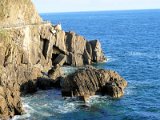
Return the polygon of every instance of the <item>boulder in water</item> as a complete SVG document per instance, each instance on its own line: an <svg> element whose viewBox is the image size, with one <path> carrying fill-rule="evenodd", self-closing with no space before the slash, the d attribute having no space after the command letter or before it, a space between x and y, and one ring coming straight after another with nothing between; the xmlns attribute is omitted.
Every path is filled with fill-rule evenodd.
<svg viewBox="0 0 160 120"><path fill-rule="evenodd" d="M124 89L127 85L127 84L126 80L122 78L119 74L114 71L108 70L96 69L92 67L90 67L85 69L76 71L76 72L70 75L65 78L62 84L62 96L67 96L71 97L76 96L91 96L96 94L107 95L108 95L114 98L118 98L122 96L124 93Z"/></svg>

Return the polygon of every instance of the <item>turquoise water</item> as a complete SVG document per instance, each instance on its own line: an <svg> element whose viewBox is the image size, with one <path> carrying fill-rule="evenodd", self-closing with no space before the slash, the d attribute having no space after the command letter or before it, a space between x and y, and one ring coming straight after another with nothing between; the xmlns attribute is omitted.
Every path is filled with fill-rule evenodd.
<svg viewBox="0 0 160 120"><path fill-rule="evenodd" d="M99 39L102 45L104 51L109 60L107 63L103 63L95 65L96 67L100 68L116 70L127 80L129 84L126 90L125 89L125 94L122 98L114 100L109 97L105 97L93 96L89 102L85 105L79 101L67 99L64 100L61 96L60 90L39 91L33 96L29 96L23 97L23 101L27 114L20 117L18 116L13 119L50 120L117 120L160 120L160 10L142 10L140 11L118 11L98 12L64 13L44 14L40 14L44 19L49 20L54 24L61 22L63 29L67 31L71 30L76 32L82 35L91 40L95 39Z"/></svg>

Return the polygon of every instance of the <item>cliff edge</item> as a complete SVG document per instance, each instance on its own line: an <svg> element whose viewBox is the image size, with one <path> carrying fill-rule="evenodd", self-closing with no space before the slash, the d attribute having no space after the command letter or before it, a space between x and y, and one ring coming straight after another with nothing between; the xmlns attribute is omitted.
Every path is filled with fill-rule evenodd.
<svg viewBox="0 0 160 120"><path fill-rule="evenodd" d="M64 65L81 66L86 64L90 64L93 62L97 62L103 60L104 56L98 41L93 42L96 44L92 45L91 46L91 42L87 42L84 37L80 36L73 32L66 32L58 29L50 23L42 22L42 20L35 9L34 5L32 4L31 0L1 0L0 3L0 65L0 118L6 119L15 115L19 115L23 114L23 110L22 103L20 98L20 94L33 93L37 91L38 86L37 81L39 78L43 78L43 73L49 71L53 66L60 65L60 66Z"/></svg>
<svg viewBox="0 0 160 120"><path fill-rule="evenodd" d="M32 0L0 0L0 26L5 26L5 27L22 25L23 24L34 24L41 23L42 21L41 17L40 17L31 1Z"/></svg>
<svg viewBox="0 0 160 120"><path fill-rule="evenodd" d="M58 77L61 77L59 70L59 67L64 65L75 66L82 66L104 61L105 59L99 40L88 41L82 36L78 35L74 32L66 32L52 25L51 23L43 22L41 18L36 11L34 6L30 0L1 0L0 3L0 66L0 119L7 119L15 115L19 115L23 114L23 108L20 96L24 94L36 92L38 88L47 88L44 86L55 87L50 82L54 84ZM43 79L47 71L49 73L48 77L52 76L48 79ZM67 84L66 87L70 86L70 84ZM70 92L74 91L74 89L69 91ZM66 90L65 86L62 88Z"/></svg>

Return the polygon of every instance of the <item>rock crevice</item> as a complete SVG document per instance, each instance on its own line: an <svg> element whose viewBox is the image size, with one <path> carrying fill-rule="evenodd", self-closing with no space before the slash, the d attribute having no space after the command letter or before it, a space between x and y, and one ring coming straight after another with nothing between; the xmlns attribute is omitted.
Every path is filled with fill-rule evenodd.
<svg viewBox="0 0 160 120"><path fill-rule="evenodd" d="M70 97L77 96L91 96L97 94L105 95L105 94L110 96L114 98L118 98L122 96L124 93L124 89L127 85L127 84L126 80L122 78L119 74L114 71L106 70L91 68L84 68L86 69L76 71L76 72L70 75L65 78L62 84L62 96Z"/></svg>
<svg viewBox="0 0 160 120"><path fill-rule="evenodd" d="M96 94L96 92L100 92L109 95L113 97L119 97L123 95L123 90L126 85L126 81L114 72L102 70L90 69L79 71L74 74L70 75L64 79L62 76L62 72L60 67L64 65L75 66L82 66L104 61L105 59L99 40L88 41L82 36L78 35L74 32L67 32L63 31L60 25L53 26L52 24L47 22L43 22L41 18L36 11L33 4L32 4L31 0L1 0L0 3L0 70L0 118L6 119L15 115L19 115L23 114L23 109L21 100L20 95L37 92L37 88L42 89L46 89L54 87L62 87L62 94L65 96L87 96Z"/></svg>
<svg viewBox="0 0 160 120"><path fill-rule="evenodd" d="M0 93L4 94L4 96L0 95L1 99L1 103L5 103L0 105L0 115L7 116L12 116L23 113L22 104L20 97L20 94L32 93L36 91L38 86L36 85L41 85L41 88L45 88L42 83L48 85L45 80L41 83L41 81L37 82L38 78L43 78L43 72L47 72L54 66L61 66L65 65L78 66L82 66L86 64L90 64L94 61L90 58L94 57L86 50L87 41L83 37L75 35L75 36L71 33L67 33L63 31L57 31L54 35L50 30L55 28L49 23L43 24L14 28L10 29L6 28L1 29L0 34L0 52L1 56L0 61L1 72L2 76L0 76L0 83L5 83L0 85L0 87L4 89ZM52 74L51 79L56 80L62 75L57 67ZM51 85L55 86L55 83L58 84L58 82L53 81ZM66 37L71 35L75 38L70 39ZM101 55L100 56L104 56L101 49ZM10 88L9 84L13 84L11 88ZM99 55L95 54L94 58ZM58 38L58 34L61 34ZM91 51L95 51L92 48ZM87 54L90 57L86 57ZM66 42L66 38L67 40L69 42ZM48 79L49 84L50 80ZM50 86L47 87L50 88ZM95 61L98 62L100 61Z"/></svg>

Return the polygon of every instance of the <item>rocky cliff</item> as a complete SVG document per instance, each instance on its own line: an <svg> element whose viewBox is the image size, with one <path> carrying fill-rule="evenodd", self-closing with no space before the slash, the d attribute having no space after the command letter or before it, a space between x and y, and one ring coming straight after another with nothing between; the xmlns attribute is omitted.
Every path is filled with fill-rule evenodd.
<svg viewBox="0 0 160 120"><path fill-rule="evenodd" d="M23 112L22 103L20 98L20 94L32 93L37 90L37 79L43 77L42 73L47 72L52 68L52 66L60 65L60 66L64 65L81 66L86 64L90 64L94 62L99 62L105 60L100 44L97 40L90 42L86 41L84 37L80 36L73 32L65 32L61 30L56 30L56 27L51 25L50 23L42 22L41 17L37 13L31 1L29 0L1 0L0 3L0 65L0 118L13 117L11 116L22 114Z"/></svg>
<svg viewBox="0 0 160 120"><path fill-rule="evenodd" d="M10 27L13 26L29 24L41 23L42 20L35 9L34 5L32 4L31 0L0 0L0 26Z"/></svg>
<svg viewBox="0 0 160 120"><path fill-rule="evenodd" d="M51 53L49 57L49 52L52 51L52 47L48 46L53 42L51 42L47 46L48 55L44 52L45 46L46 48L45 42L51 41L53 40L45 38L45 34L49 34L48 30L51 25L49 24L43 24L41 25L34 25L19 27L3 29L1 29L0 34L0 52L1 56L0 61L1 74L0 79L0 94L1 100L6 104L0 104L0 114L7 116L12 116L16 114L21 114L23 110L22 111L20 96L20 91L22 91L25 93L32 92L30 87L34 87L33 86L37 78L41 76L41 71L47 71L51 66L52 65L51 60ZM32 86L29 84L33 84ZM49 35L52 36L52 34Z"/></svg>
<svg viewBox="0 0 160 120"><path fill-rule="evenodd" d="M94 41L94 46L91 45L91 42L87 42L82 36L79 36L74 33L66 33L63 31L57 31L54 35L51 31L55 28L50 23L42 24L21 26L8 28L4 28L0 30L0 56L1 54L0 63L1 70L0 83L0 88L7 88L13 95L16 91L16 97L11 95L12 99L16 98L16 103L12 104L13 110L7 112L3 109L5 104L2 104L2 109L0 105L0 113L8 115L20 114L20 112L16 112L17 105L22 105L19 96L19 89L24 93L30 93L35 91L37 78L43 76L41 72L47 72L52 66L56 66L57 64L61 66L65 64L65 65L80 66L87 64L92 64L90 63L95 62L104 61L104 56L101 49L98 40ZM5 93L5 96L3 92L2 98L3 96L3 102L9 94ZM10 104L5 103L8 105L4 108L6 109L10 107ZM98 49L101 53L96 53ZM8 85L12 84L12 87L8 86ZM8 100L11 101L13 100Z"/></svg>
<svg viewBox="0 0 160 120"><path fill-rule="evenodd" d="M81 66L91 64L95 62L104 62L105 60L104 54L103 54L100 43L98 40L88 41L82 36L78 35L77 34L73 32L68 32L60 31L56 33L55 38L55 43L53 47L53 51L52 58L53 65L57 64L58 63L66 65L77 66ZM64 62L61 62L62 61Z"/></svg>
<svg viewBox="0 0 160 120"><path fill-rule="evenodd" d="M57 79L61 77L61 71L60 67L64 65L75 66L82 66L104 61L105 59L99 40L88 41L82 36L78 35L74 32L66 32L47 22L43 22L41 18L36 11L31 1L32 0L1 0L0 3L0 69L0 118L6 119L15 115L23 114L23 109L21 100L19 95L30 93L34 93L38 88L42 89L46 89L57 86L62 88L62 93L74 93L74 96L85 95L91 95L92 91L95 94L99 90L106 89L106 93L114 97L120 97L123 93L123 84L121 87L121 82L123 80L119 75L109 71L97 70L89 70L74 74L72 79L69 82L70 75L61 81L63 81L63 86L60 86L60 83ZM90 87L86 88L88 86L82 86L82 84L88 84ZM109 76L105 80L104 76ZM112 83L117 85L112 87ZM106 84L105 85L100 83L100 81ZM90 84L95 82L95 85ZM46 74L43 73L48 73L48 77ZM88 92L87 94L86 89Z"/></svg>

